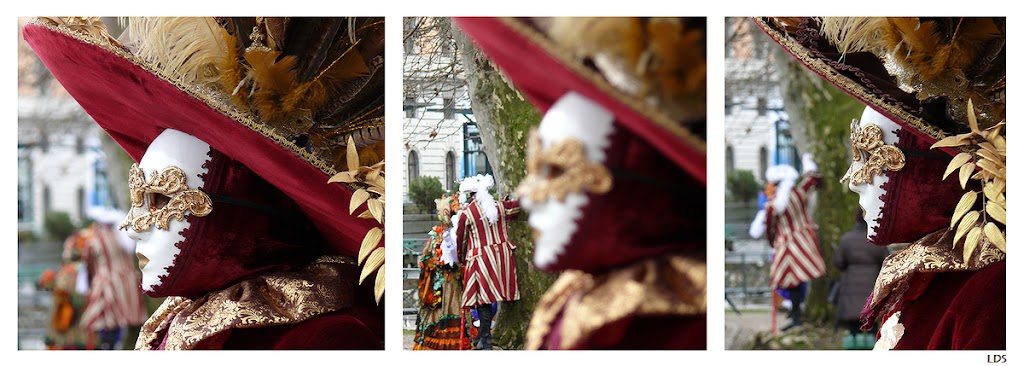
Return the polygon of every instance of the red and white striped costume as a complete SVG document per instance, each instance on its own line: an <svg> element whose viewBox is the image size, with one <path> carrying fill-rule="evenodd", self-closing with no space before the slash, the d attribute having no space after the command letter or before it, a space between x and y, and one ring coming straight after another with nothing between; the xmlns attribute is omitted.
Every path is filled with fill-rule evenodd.
<svg viewBox="0 0 1024 366"><path fill-rule="evenodd" d="M82 312L80 324L87 329L94 330L112 329L129 326L140 326L148 318L139 285L139 272L130 254L118 242L117 234L110 225L95 224L76 233L85 241L85 246L82 250L89 278L89 289L87 302Z"/></svg>
<svg viewBox="0 0 1024 366"><path fill-rule="evenodd" d="M821 178L817 176L805 174L803 179L792 189L784 212L778 213L770 203L765 205L766 209L766 223L770 233L774 232L774 257L770 269L770 284L772 288L791 288L810 280L824 275L825 271L824 261L819 251L815 225L806 209L808 196Z"/></svg>
<svg viewBox="0 0 1024 366"><path fill-rule="evenodd" d="M493 223L486 220L481 210L481 201L475 201L462 211L459 220L456 237L459 242L459 253L465 268L465 284L462 307L471 307L503 301L514 301L520 298L513 252L515 245L508 240L507 220L516 216L520 210L518 201L498 202L498 219Z"/></svg>

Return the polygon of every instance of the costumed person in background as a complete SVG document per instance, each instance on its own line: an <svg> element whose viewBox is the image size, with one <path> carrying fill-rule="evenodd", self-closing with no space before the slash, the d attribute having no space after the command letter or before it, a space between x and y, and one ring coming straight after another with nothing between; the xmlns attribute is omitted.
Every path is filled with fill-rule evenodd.
<svg viewBox="0 0 1024 366"><path fill-rule="evenodd" d="M705 109L706 103L705 18L560 18L518 19L459 18L458 24L525 97L545 114L538 128L531 133L527 154L527 175L517 189L535 236L534 263L540 270L563 273L538 302L526 336L527 349L706 349L706 206Z"/></svg>
<svg viewBox="0 0 1024 366"><path fill-rule="evenodd" d="M804 173L802 177L789 165L778 165L769 167L765 173L765 178L775 188L765 191L774 192L768 199L763 210L763 215L759 213L751 225L750 235L758 239L765 230L768 234L768 242L773 248L773 257L770 269L770 285L773 289L787 291L791 304L789 316L791 322L781 329L786 330L802 325L802 304L805 294L806 282L824 275L826 270L824 260L820 254L816 232L817 227L808 213L810 196L822 178L808 152L801 157Z"/></svg>
<svg viewBox="0 0 1024 366"><path fill-rule="evenodd" d="M858 207L856 211L855 222L855 227L840 237L838 247L833 254L833 263L842 273L838 291L837 304L837 321L852 334L861 333L860 314L864 304L870 295L881 268L883 262L889 254L889 250L884 246L867 245L867 224L864 220L864 211ZM874 326L866 331L874 333Z"/></svg>
<svg viewBox="0 0 1024 366"><path fill-rule="evenodd" d="M120 225L136 241L144 293L153 297L168 297L143 326L135 349L383 349L383 307L375 303L383 293L383 218L382 103L383 20L378 18L174 18L132 19L119 41L110 37L101 21L89 18L41 18L24 28L24 36L50 70L80 104L136 161L128 177L132 207ZM375 286L358 285L376 272ZM357 216L354 210L365 205L368 209Z"/></svg>
<svg viewBox="0 0 1024 366"><path fill-rule="evenodd" d="M473 343L476 350L492 350L491 326L495 313L492 305L499 302L518 301L520 296L513 251L516 247L508 238L507 221L516 217L520 211L518 200L496 202L489 190L495 183L490 175L477 175L463 180L460 184L459 191L468 194L468 202L459 213L454 230L455 241L458 246L458 255L464 268L465 286L463 295L462 308L474 308L479 315L480 323L477 336Z"/></svg>
<svg viewBox="0 0 1024 366"><path fill-rule="evenodd" d="M80 325L96 334L98 349L121 349L127 332L127 327L137 327L143 324L148 316L142 294L138 287L140 276L132 256L134 252L134 243L122 232L117 231L116 227L124 217L124 213L117 210L95 207L87 211L88 216L94 220L93 224L75 234L76 240L83 240L82 259L85 264L85 272L79 272L80 282L86 285L87 300L81 315Z"/></svg>
<svg viewBox="0 0 1024 366"><path fill-rule="evenodd" d="M1006 77L1006 18L900 18L759 18L754 21L801 63L867 105L860 119L851 122L852 164L842 182L859 195L859 205L864 208L868 242L877 245L910 243L886 259L861 315L862 330L881 322L875 349L970 349L1001 350L1006 348L1006 212L1006 139L1005 135Z"/></svg>
<svg viewBox="0 0 1024 366"><path fill-rule="evenodd" d="M80 273L84 276L87 272L82 259L82 253L85 249L86 241L84 237L76 233L65 239L63 247L60 268L56 270L47 269L40 275L39 288L51 291L54 303L50 322L44 337L44 343L49 350L79 350L86 349L90 350L98 348L95 333L81 324L81 315L87 300L87 282L79 281Z"/></svg>
<svg viewBox="0 0 1024 366"><path fill-rule="evenodd" d="M429 239L419 258L420 276L418 286L420 308L417 317L417 327L415 336L413 350L464 350L473 348L470 339L464 335L462 313L463 274L458 262L457 246L453 237L452 217L459 212L460 205L454 196L444 196L435 200L440 225L434 226L429 233Z"/></svg>

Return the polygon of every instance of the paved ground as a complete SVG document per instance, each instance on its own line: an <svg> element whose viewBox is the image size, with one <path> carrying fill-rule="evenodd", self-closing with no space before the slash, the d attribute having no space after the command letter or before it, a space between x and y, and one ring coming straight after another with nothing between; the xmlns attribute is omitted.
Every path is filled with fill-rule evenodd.
<svg viewBox="0 0 1024 366"><path fill-rule="evenodd" d="M758 332L768 332L771 328L771 319L770 310L766 309L762 310L747 310L738 315L731 311L726 312L724 319L724 335L725 339L724 346L725 350L738 349L744 349ZM777 312L776 322L778 329L789 323L784 311Z"/></svg>

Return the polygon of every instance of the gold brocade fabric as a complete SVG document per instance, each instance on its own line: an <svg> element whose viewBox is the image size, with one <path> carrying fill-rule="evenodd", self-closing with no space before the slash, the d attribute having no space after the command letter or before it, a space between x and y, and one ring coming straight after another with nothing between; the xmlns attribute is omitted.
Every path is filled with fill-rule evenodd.
<svg viewBox="0 0 1024 366"><path fill-rule="evenodd" d="M982 239L968 263L963 262L963 245L953 246L954 231L942 229L926 236L887 257L876 281L869 307L872 314L885 314L892 310L909 288L912 276L917 273L928 273L970 271L977 271L991 264L1005 260L1005 254L986 239Z"/></svg>
<svg viewBox="0 0 1024 366"><path fill-rule="evenodd" d="M162 341L166 350L182 350L193 349L201 342L229 329L253 328L298 323L321 314L332 312L352 305L354 287L358 270L352 258L341 256L323 256L300 270L265 275L238 283L222 290L209 293L195 300L178 297L168 297L143 326L136 344L136 350L148 350L157 349Z"/></svg>
<svg viewBox="0 0 1024 366"><path fill-rule="evenodd" d="M542 346L554 323L561 316L561 349L574 349L607 324L636 316L693 315L706 314L706 262L679 255L667 255L662 257L646 259L622 268L599 275L590 274L580 271L565 271L543 296L537 306L526 335L526 349L538 349Z"/></svg>

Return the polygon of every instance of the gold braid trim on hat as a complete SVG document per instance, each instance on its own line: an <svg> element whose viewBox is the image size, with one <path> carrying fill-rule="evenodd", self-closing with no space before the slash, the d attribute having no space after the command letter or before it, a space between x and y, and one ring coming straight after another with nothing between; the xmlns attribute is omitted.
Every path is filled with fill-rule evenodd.
<svg viewBox="0 0 1024 366"><path fill-rule="evenodd" d="M706 265L704 261L681 255L671 254L653 258L645 259L621 268L597 275L575 270L565 271L542 297L536 307L526 335L525 349L540 349L551 330L554 323L560 316L561 349L571 349L576 348L604 326L620 321L636 317L653 316L694 316L706 314Z"/></svg>

